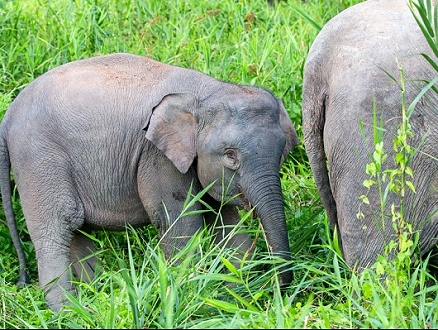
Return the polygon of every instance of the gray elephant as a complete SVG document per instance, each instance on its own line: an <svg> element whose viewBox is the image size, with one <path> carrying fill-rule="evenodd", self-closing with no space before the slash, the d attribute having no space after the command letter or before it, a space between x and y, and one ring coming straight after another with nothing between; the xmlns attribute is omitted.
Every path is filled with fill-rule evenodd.
<svg viewBox="0 0 438 330"><path fill-rule="evenodd" d="M94 251L92 241L77 230L89 231L95 229L124 230L127 223L135 227L152 224L158 229L166 257L170 257L175 250L181 249L205 223L213 225L216 214L184 216L177 221L189 190L195 194L215 181L208 193L207 203L219 210L220 200L232 200L221 209L223 229L217 228L217 238L228 233L240 220L236 207L255 210L261 220L271 252L287 260L291 260L279 173L280 166L288 153L299 141L292 123L281 101L262 88L225 83L196 71L160 63L144 57L123 53L95 57L66 64L47 72L28 85L15 99L6 113L0 127L0 183L5 214L20 260L20 282L26 282L25 262L11 206L10 168L14 175L29 233L36 250L40 286L46 290L46 300L52 309L59 310L65 301L62 289L74 292L67 269ZM238 234L227 245L244 253L252 246L248 235ZM285 266L279 281L285 285L291 283L292 271ZM86 273L92 273L94 260L85 265ZM202 204L196 203L189 211L202 209Z"/></svg>
<svg viewBox="0 0 438 330"><path fill-rule="evenodd" d="M398 208L401 204L400 195L389 191L383 211L385 216L381 220L380 203L377 186L371 186L369 192L363 183L371 177L365 173L366 164L372 161L375 133L382 134L387 160L383 164L382 171L395 168L392 142L401 122L402 97L400 76L402 70L405 77L405 104L410 105L427 82L438 75L420 53L427 54L436 60L405 0L368 0L342 12L327 23L320 32L312 45L305 63L302 108L304 143L319 194L332 226L337 228L346 262L360 270L374 263L378 254L384 254L385 243L398 238L391 219L391 204ZM414 232L421 232L419 243L421 253L425 254L435 248L438 235L438 160L438 131L437 94L430 89L417 105L410 120L413 135L408 142L417 152L409 166L413 169L415 193L408 189L404 201L405 220L411 224ZM368 195L370 205L361 202L360 195ZM383 130L375 127L374 119L383 126ZM360 127L360 122L363 126L363 136ZM358 216L360 210L364 217Z"/></svg>

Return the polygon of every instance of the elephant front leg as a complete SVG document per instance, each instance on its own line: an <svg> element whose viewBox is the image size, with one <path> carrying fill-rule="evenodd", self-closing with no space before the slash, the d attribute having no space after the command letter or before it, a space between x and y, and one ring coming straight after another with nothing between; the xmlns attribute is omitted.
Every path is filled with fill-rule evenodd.
<svg viewBox="0 0 438 330"><path fill-rule="evenodd" d="M161 197L161 201L146 199L144 205L152 223L157 228L160 238L160 246L164 253L167 260L169 260L185 247L192 237L203 228L204 222L201 214L196 212L202 209L202 205L197 202L189 208L185 208L185 197L181 194L170 194ZM195 212L194 215L189 213Z"/></svg>
<svg viewBox="0 0 438 330"><path fill-rule="evenodd" d="M138 190L140 198L152 224L157 228L160 238L160 245L165 255L167 260L183 249L194 235L203 228L203 219L200 213L194 214L190 212L202 210L202 206L199 202L193 203L192 207L186 208L186 201L190 201L202 189L196 177L196 173L194 169L190 169L184 174L180 172L164 154L158 153L152 162L141 162L138 171ZM187 197L190 192L191 196Z"/></svg>
<svg viewBox="0 0 438 330"><path fill-rule="evenodd" d="M253 243L248 233L244 227L240 226L241 220L240 216L235 206L229 205L223 205L218 214L208 213L205 218L207 224L214 227L215 237L215 244L223 245L227 248L233 249L237 252L233 255L238 259L233 262L236 266L240 265L240 260L248 253L247 257L251 256L253 252ZM212 201L208 202L212 204Z"/></svg>
<svg viewBox="0 0 438 330"><path fill-rule="evenodd" d="M203 221L202 216L198 215L192 216L177 216L172 219L166 219L169 225L159 230L160 236L160 245L165 255L167 260L169 260L179 252L183 250L187 245L192 237L194 237L203 227Z"/></svg>

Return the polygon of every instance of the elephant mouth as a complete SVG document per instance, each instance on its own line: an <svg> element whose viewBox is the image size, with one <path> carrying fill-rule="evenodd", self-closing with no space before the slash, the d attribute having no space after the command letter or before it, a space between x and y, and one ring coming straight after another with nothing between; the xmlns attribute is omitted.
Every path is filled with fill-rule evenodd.
<svg viewBox="0 0 438 330"><path fill-rule="evenodd" d="M238 190L241 195L240 197L240 201L239 206L240 206L245 210L249 212L251 212L251 217L254 219L258 217L257 213L255 209L249 200L246 198L242 188L238 183L237 186Z"/></svg>

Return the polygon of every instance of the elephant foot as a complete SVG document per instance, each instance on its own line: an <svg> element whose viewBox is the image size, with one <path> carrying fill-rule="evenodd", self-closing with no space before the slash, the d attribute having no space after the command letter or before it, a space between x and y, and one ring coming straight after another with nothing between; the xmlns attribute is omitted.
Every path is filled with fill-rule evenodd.
<svg viewBox="0 0 438 330"><path fill-rule="evenodd" d="M72 284L68 285L68 288L62 288L60 285L56 284L46 292L45 296L46 304L47 302L47 307L55 312L59 312L64 305L69 305L70 301L68 300L64 291L68 292L73 295L76 295L76 290Z"/></svg>

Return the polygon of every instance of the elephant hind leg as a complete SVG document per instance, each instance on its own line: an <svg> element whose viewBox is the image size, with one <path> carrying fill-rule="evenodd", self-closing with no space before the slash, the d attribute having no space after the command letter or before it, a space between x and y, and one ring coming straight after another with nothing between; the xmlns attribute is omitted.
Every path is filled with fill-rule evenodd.
<svg viewBox="0 0 438 330"><path fill-rule="evenodd" d="M70 251L70 258L72 266L73 271L77 278L82 281L87 282L91 282L98 273L98 261L95 255L96 249L94 243L90 238L79 232L75 232L73 238L71 242Z"/></svg>
<svg viewBox="0 0 438 330"><path fill-rule="evenodd" d="M49 307L57 312L62 306L68 302L64 291L74 294L75 288L71 281L70 270L71 266L70 247L76 231L84 225L84 206L77 192L76 185L73 181L71 169L63 157L50 157L42 152L31 151L26 159L28 163L19 164L19 170L16 174L16 182L20 196L22 208L29 234L34 245L37 260L39 284L45 293L46 300ZM44 143L44 151L51 149ZM39 150L40 145L35 144L35 150Z"/></svg>

